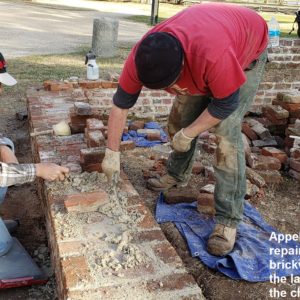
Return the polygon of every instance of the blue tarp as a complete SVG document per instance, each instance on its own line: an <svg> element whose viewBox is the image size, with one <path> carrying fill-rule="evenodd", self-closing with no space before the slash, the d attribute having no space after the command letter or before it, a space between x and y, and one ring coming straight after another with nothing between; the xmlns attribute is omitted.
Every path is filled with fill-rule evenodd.
<svg viewBox="0 0 300 300"><path fill-rule="evenodd" d="M196 203L183 203L170 205L165 203L162 193L158 200L156 210L156 219L158 223L174 222L178 230L185 238L192 256L197 257L206 265L211 268L217 270L231 278L238 280L242 279L250 282L269 281L271 273L280 276L288 276L292 275L296 276L300 276L300 255L275 255L273 251L270 255L270 249L280 248L278 251L287 250L293 251L300 248L300 243L293 241L286 243L279 243L273 239L269 240L272 232L272 237L276 236L280 233L264 221L262 217L255 208L245 201L244 214L243 220L238 227L237 239L233 251L224 257L217 257L209 254L206 249L206 244L215 224L214 218L199 213L196 208ZM284 262L285 266L275 267L274 263ZM297 264L290 265L294 262Z"/></svg>
<svg viewBox="0 0 300 300"><path fill-rule="evenodd" d="M147 138L145 134L138 134L137 131L131 130L127 132L129 133L124 133L122 136L122 141L127 141L129 140L134 141L137 147L152 147L156 145L164 143L168 141L168 139L167 135L163 130L160 125L156 122L149 122L145 124L144 129L156 129L160 130L161 135L161 139L156 141L151 141L147 140Z"/></svg>

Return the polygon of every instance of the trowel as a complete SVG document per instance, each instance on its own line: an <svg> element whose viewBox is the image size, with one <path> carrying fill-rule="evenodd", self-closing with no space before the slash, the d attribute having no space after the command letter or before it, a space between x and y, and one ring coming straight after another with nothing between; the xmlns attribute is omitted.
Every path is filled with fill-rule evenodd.
<svg viewBox="0 0 300 300"><path fill-rule="evenodd" d="M71 131L70 126L64 121L62 121L52 126L52 129L36 132L34 132L30 133L30 136L33 137L41 135L46 135L51 134L57 136L67 136L71 135Z"/></svg>

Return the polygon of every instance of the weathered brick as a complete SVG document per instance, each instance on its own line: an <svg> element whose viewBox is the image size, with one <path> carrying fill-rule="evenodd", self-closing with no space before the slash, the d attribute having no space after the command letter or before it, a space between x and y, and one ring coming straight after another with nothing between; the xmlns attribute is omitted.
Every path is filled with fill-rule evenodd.
<svg viewBox="0 0 300 300"><path fill-rule="evenodd" d="M252 183L261 188L262 187L264 187L266 183L263 177L259 175L256 171L248 167L246 167L246 175L247 179L249 179L251 183Z"/></svg>
<svg viewBox="0 0 300 300"><path fill-rule="evenodd" d="M140 243L156 241L163 241L167 238L165 236L160 229L156 229L158 230L151 230L134 232L132 241L135 243Z"/></svg>
<svg viewBox="0 0 300 300"><path fill-rule="evenodd" d="M204 169L204 176L206 180L207 183L214 183L216 179L215 178L214 172L214 168L210 166L205 166Z"/></svg>
<svg viewBox="0 0 300 300"><path fill-rule="evenodd" d="M65 241L59 242L57 243L58 247L59 255L60 257L73 256L79 256L83 249L84 249L84 245L82 241L81 241L75 240L77 241Z"/></svg>
<svg viewBox="0 0 300 300"><path fill-rule="evenodd" d="M262 108L262 113L266 115L266 117L270 116L274 119L280 120L283 119L287 119L289 116L289 112L281 107L282 106L276 105L267 105Z"/></svg>
<svg viewBox="0 0 300 300"><path fill-rule="evenodd" d="M88 118L86 121L86 126L88 130L88 131L103 130L104 125L102 121L103 120L101 120L94 118Z"/></svg>
<svg viewBox="0 0 300 300"><path fill-rule="evenodd" d="M93 163L83 164L81 163L80 165L82 169L82 171L91 173L92 172L97 172L101 173L103 172L102 168L102 164L100 163Z"/></svg>
<svg viewBox="0 0 300 300"><path fill-rule="evenodd" d="M257 140L258 138L257 134L253 131L249 125L249 124L244 122L243 124L242 122L242 132L251 140Z"/></svg>
<svg viewBox="0 0 300 300"><path fill-rule="evenodd" d="M206 214L208 210L210 207L210 211L214 212L215 206L215 201L214 196L213 194L205 193L200 193L197 199L197 205L200 206L200 212L203 212L203 214L205 209Z"/></svg>
<svg viewBox="0 0 300 300"><path fill-rule="evenodd" d="M70 257L61 260L62 272L62 276L65 288L68 290L72 290L74 288L78 287L80 283L86 282L91 280L86 260L84 256L79 256L77 257Z"/></svg>
<svg viewBox="0 0 300 300"><path fill-rule="evenodd" d="M85 115L89 116L92 115L92 109L89 103L81 102L75 102L74 105L74 109L76 114L79 115Z"/></svg>
<svg viewBox="0 0 300 300"><path fill-rule="evenodd" d="M295 148L291 148L290 151L290 157L294 159L300 159L300 147L299 149Z"/></svg>
<svg viewBox="0 0 300 300"><path fill-rule="evenodd" d="M165 242L160 243L153 246L153 250L156 257L157 257L166 264L171 264L174 266L181 266L182 264L182 262L178 255L176 251L170 243L165 241Z"/></svg>
<svg viewBox="0 0 300 300"><path fill-rule="evenodd" d="M292 159L289 160L290 168L298 172L300 172L300 160Z"/></svg>
<svg viewBox="0 0 300 300"><path fill-rule="evenodd" d="M73 89L73 84L69 82L60 81L54 80L48 80L44 82L44 87L45 89L53 92L58 91L70 90Z"/></svg>
<svg viewBox="0 0 300 300"><path fill-rule="evenodd" d="M267 156L271 156L277 158L283 164L285 164L288 158L287 154L283 151L274 147L263 147L262 150L261 154Z"/></svg>
<svg viewBox="0 0 300 300"><path fill-rule="evenodd" d="M160 133L148 133L147 135L147 139L150 141L158 141L162 138L161 137Z"/></svg>
<svg viewBox="0 0 300 300"><path fill-rule="evenodd" d="M300 181L300 172L298 172L292 169L290 169L288 173L291 177L298 181Z"/></svg>
<svg viewBox="0 0 300 300"><path fill-rule="evenodd" d="M80 152L80 160L81 164L85 165L98 163L102 163L103 160L105 156L105 152L106 148L104 147L94 147L96 148L81 149Z"/></svg>
<svg viewBox="0 0 300 300"><path fill-rule="evenodd" d="M251 127L251 128L262 140L266 140L271 139L271 135L268 129L266 129L263 125L259 124L257 124Z"/></svg>
<svg viewBox="0 0 300 300"><path fill-rule="evenodd" d="M281 167L281 163L277 158L269 156L260 155L254 154L252 153L249 157L248 162L251 168L255 169L256 170L279 170Z"/></svg>
<svg viewBox="0 0 300 300"><path fill-rule="evenodd" d="M277 142L275 138L273 137L271 137L271 138L263 140L256 140L252 141L253 146L256 147L266 147L277 146Z"/></svg>
<svg viewBox="0 0 300 300"><path fill-rule="evenodd" d="M88 132L87 135L87 145L89 148L94 147L98 147L105 146L106 142L105 143L105 138L100 130L94 130L96 131Z"/></svg>
<svg viewBox="0 0 300 300"><path fill-rule="evenodd" d="M300 103L300 95L299 91L298 93L281 93L281 92L277 94L277 100L287 103Z"/></svg>
<svg viewBox="0 0 300 300"><path fill-rule="evenodd" d="M192 187L183 187L179 188L174 188L169 190L165 192L164 193L165 198L165 202L169 204L180 203L184 202L189 203L196 201L197 201L199 194L199 192L195 189L190 188Z"/></svg>
<svg viewBox="0 0 300 300"><path fill-rule="evenodd" d="M98 79L100 80L93 80L93 81L81 79L79 81L79 86L84 89L91 89L102 88L102 80Z"/></svg>
<svg viewBox="0 0 300 300"><path fill-rule="evenodd" d="M194 278L190 275L185 273L177 274L168 275L164 277L149 281L147 284L147 290L151 292L153 291L157 291L159 289L166 291L171 291L185 289L183 288L194 286L196 285Z"/></svg>
<svg viewBox="0 0 300 300"><path fill-rule="evenodd" d="M64 202L66 208L68 212L90 212L95 211L101 206L107 203L108 203L109 199L108 195L105 191L101 190L98 190L100 191L68 195L65 199Z"/></svg>
<svg viewBox="0 0 300 300"><path fill-rule="evenodd" d="M282 182L283 180L283 179L279 171L273 170L257 170L257 173L262 177L263 177L267 185L268 184L278 184Z"/></svg>
<svg viewBox="0 0 300 300"><path fill-rule="evenodd" d="M147 207L144 206L146 205L138 205L140 206L132 207L128 207L128 209L127 209L130 214L137 214L141 216L141 217L138 221L137 226L141 229L146 229L157 228L159 227L156 221L151 213Z"/></svg>
<svg viewBox="0 0 300 300"><path fill-rule="evenodd" d="M118 87L118 82L108 81L103 81L102 79L101 83L101 87L104 89L108 89L112 88L114 89Z"/></svg>
<svg viewBox="0 0 300 300"><path fill-rule="evenodd" d="M121 153L122 151L133 150L136 146L134 141L122 141L120 144L120 149Z"/></svg>
<svg viewBox="0 0 300 300"><path fill-rule="evenodd" d="M145 122L143 121L138 120L131 122L128 127L130 131L131 130L137 131L139 129L143 129L145 124Z"/></svg>

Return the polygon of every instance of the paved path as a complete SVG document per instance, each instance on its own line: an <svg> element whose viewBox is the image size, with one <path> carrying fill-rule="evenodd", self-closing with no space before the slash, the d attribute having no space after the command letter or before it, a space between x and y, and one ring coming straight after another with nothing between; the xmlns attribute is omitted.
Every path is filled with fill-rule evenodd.
<svg viewBox="0 0 300 300"><path fill-rule="evenodd" d="M119 42L135 42L149 29L146 25L125 20L121 18L129 14L129 12L123 9L124 13L118 13L116 8L112 8L111 12L106 12L89 9L76 8L46 5L37 5L25 3L21 1L0 1L1 52L7 57L17 57L35 54L49 54L70 52L75 51L78 47L91 45L92 37L93 19L100 16L106 16L119 18ZM110 10L108 6L106 10Z"/></svg>

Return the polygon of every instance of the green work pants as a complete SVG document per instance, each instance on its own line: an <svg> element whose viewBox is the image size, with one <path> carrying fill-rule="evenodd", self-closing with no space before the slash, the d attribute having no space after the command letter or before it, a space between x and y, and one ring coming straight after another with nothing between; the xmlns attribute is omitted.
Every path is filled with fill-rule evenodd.
<svg viewBox="0 0 300 300"><path fill-rule="evenodd" d="M215 134L217 138L217 146L214 166L216 181L214 196L215 198L216 218L216 222L231 227L236 227L238 223L242 220L244 199L246 192L246 186L245 157L241 129L241 123L245 114L249 109L255 96L262 77L267 57L267 52L265 51L256 62L255 66L252 65L252 69L245 71L247 79L246 83L240 88L238 108L228 117L220 122L215 128ZM210 97L206 96L177 96L170 113L168 123L168 129L171 137L179 130L188 126L199 117L199 116L207 107L210 101ZM191 149L187 152L179 152L173 151L170 155L167 166L168 174L180 181L185 182L189 180L195 156L196 144L196 138L192 142Z"/></svg>

